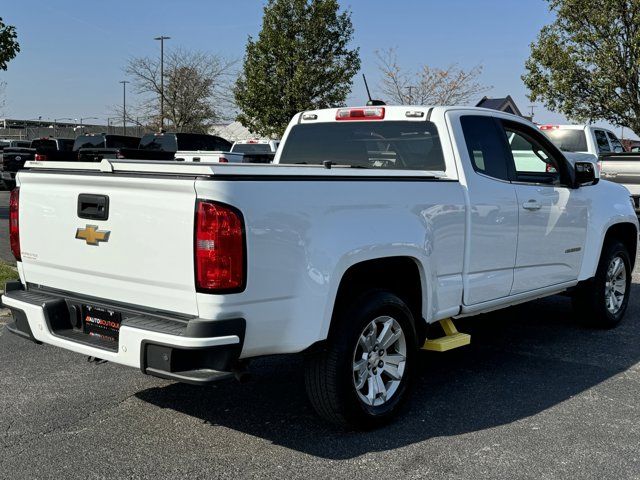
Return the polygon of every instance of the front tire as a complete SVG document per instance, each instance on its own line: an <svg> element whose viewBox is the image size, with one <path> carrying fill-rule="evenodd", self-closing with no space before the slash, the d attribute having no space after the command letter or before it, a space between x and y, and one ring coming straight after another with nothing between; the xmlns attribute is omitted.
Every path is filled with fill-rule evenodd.
<svg viewBox="0 0 640 480"><path fill-rule="evenodd" d="M417 348L413 317L409 308L398 296L386 291L371 291L361 296L350 305L338 312L325 351L307 356L305 366L305 380L307 392L312 405L321 417L339 426L361 429L375 428L385 423L396 415L407 395L415 369Z"/></svg>
<svg viewBox="0 0 640 480"><path fill-rule="evenodd" d="M605 243L595 276L579 286L572 299L573 307L581 322L599 328L612 328L618 325L624 316L628 304L631 281L631 263L628 251L622 243L616 240Z"/></svg>

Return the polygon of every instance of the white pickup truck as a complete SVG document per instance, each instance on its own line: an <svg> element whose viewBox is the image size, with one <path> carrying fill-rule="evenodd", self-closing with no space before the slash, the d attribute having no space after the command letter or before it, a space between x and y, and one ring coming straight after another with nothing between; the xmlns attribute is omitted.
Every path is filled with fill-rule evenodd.
<svg viewBox="0 0 640 480"><path fill-rule="evenodd" d="M569 157L582 153L589 153L598 158L598 168L601 178L623 185L629 192L635 206L636 215L640 215L640 158L637 152L625 152L622 144L613 132L604 128L591 125L543 125L538 126L564 154Z"/></svg>
<svg viewBox="0 0 640 480"><path fill-rule="evenodd" d="M588 153L596 156L613 153L623 153L624 149L622 144L615 134L611 131L604 128L592 125L559 125L545 124L538 126L550 139L554 145L564 152Z"/></svg>
<svg viewBox="0 0 640 480"><path fill-rule="evenodd" d="M627 306L638 238L638 222L625 188L599 179L593 162L570 162L534 125L518 117L494 111L462 107L379 106L308 111L294 116L272 165L104 160L100 163L31 162L18 174L10 205L10 237L21 281L7 284L2 301L14 314L9 330L28 339L140 369L144 373L184 382L205 383L243 372L250 358L274 354L305 352L307 394L318 413L332 422L358 427L378 426L397 412L417 371L418 349L442 351L468 343L470 336L457 332L451 318L472 315L563 292L571 292L581 321L601 327L613 327L622 319ZM517 134L544 164L554 168L519 169L507 139ZM429 324L445 335L426 338Z"/></svg>

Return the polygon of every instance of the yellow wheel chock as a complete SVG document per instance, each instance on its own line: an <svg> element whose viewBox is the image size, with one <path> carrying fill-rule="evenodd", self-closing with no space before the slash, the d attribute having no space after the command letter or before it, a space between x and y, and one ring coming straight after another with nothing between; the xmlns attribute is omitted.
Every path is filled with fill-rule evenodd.
<svg viewBox="0 0 640 480"><path fill-rule="evenodd" d="M443 352L470 344L471 336L468 334L458 332L451 318L447 318L439 321L445 333L445 336L438 338L426 340L422 348L424 350L439 352Z"/></svg>

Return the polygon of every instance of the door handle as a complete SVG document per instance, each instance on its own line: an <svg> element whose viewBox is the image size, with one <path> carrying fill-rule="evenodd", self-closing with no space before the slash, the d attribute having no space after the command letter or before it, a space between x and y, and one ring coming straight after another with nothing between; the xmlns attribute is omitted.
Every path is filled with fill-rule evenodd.
<svg viewBox="0 0 640 480"><path fill-rule="evenodd" d="M534 200L530 200L522 204L524 209L528 210L533 211L539 210L541 208L541 204Z"/></svg>

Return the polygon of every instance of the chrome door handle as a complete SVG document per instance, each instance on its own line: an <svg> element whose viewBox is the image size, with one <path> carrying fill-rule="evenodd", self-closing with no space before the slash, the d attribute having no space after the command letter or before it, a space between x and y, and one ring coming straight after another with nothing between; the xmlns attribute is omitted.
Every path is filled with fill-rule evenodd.
<svg viewBox="0 0 640 480"><path fill-rule="evenodd" d="M530 200L522 204L524 209L528 210L533 211L539 210L541 208L541 204L534 200Z"/></svg>

